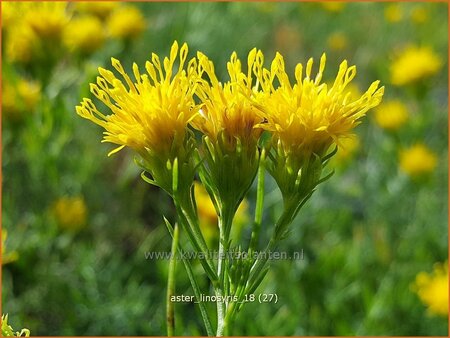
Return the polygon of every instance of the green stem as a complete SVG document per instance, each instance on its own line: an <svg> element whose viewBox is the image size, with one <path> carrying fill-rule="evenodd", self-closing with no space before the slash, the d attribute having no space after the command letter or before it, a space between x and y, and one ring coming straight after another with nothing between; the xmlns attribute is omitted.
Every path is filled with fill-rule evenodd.
<svg viewBox="0 0 450 338"><path fill-rule="evenodd" d="M265 188L264 190L265 182L265 149L263 149L261 154L258 171L257 192L256 198L255 217L248 252L250 256L256 249L258 245L259 236L262 220L263 209L264 201L264 196Z"/></svg>
<svg viewBox="0 0 450 338"><path fill-rule="evenodd" d="M181 245L178 245L178 251L180 252L181 258L186 270L189 279L199 306L201 314L205 327L208 336L214 336L214 333L211 322L209 318L207 309L205 303L201 301L201 295L202 293L198 284L194 276L193 270L189 260L183 258L185 257L184 251ZM174 231L172 226L165 218L165 222L172 239L174 236Z"/></svg>
<svg viewBox="0 0 450 338"><path fill-rule="evenodd" d="M182 226L188 235L189 239L195 250L203 255L204 259L200 259L200 262L209 278L215 286L218 282L218 276L214 270L214 265L209 258L206 248L201 239L203 236L199 237L197 233L193 230L196 223L186 210L186 209L181 206L178 198L174 196L173 200L174 200L176 210Z"/></svg>
<svg viewBox="0 0 450 338"><path fill-rule="evenodd" d="M217 277L214 270L214 265L208 254L208 250L207 246L198 224L198 219L196 215L190 192L192 183L188 184L179 185L179 175L178 158L175 158L171 164L172 168L172 197L181 225L188 235L190 241L197 253L201 253L203 257L200 262L213 285L217 284Z"/></svg>
<svg viewBox="0 0 450 338"><path fill-rule="evenodd" d="M261 281L261 274L267 263L269 259L269 254L275 247L280 240L287 226L291 223L293 215L297 209L287 204L282 214L275 225L275 228L273 234L266 247L262 252L260 252L251 270L250 277L247 284L246 292L253 292Z"/></svg>
<svg viewBox="0 0 450 338"><path fill-rule="evenodd" d="M229 236L235 211L226 204L222 204L221 211L219 217L219 250L217 275L219 276L219 285L216 289L216 295L218 296L217 307L217 329L216 336L224 336L225 321L225 317L227 310L228 302L223 302L221 298L226 297L228 293L226 270L227 270L227 257L229 253Z"/></svg>
<svg viewBox="0 0 450 338"><path fill-rule="evenodd" d="M174 335L175 322L174 311L174 303L170 300L175 293L175 282L176 262L176 258L178 242L179 234L179 229L177 225L175 225L173 233L173 237L171 251L171 256L169 264L168 283L167 290L166 309L167 331L167 335L170 337Z"/></svg>
<svg viewBox="0 0 450 338"><path fill-rule="evenodd" d="M224 304L220 298L224 297L223 284L223 266L225 262L222 258L224 254L224 247L222 243L222 238L220 238L219 243L218 269L217 273L219 276L219 285L216 289L215 292L218 299L217 302L217 329L216 336L221 337L223 334L223 327L224 322L223 322L225 314Z"/></svg>

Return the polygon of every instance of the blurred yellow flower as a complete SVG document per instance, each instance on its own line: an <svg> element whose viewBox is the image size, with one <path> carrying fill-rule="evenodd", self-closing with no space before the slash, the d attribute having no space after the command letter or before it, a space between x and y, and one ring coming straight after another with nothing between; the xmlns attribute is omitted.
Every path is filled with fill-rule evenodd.
<svg viewBox="0 0 450 338"><path fill-rule="evenodd" d="M414 7L411 13L411 20L416 24L422 24L428 21L429 17L429 15L428 11L425 7L421 6Z"/></svg>
<svg viewBox="0 0 450 338"><path fill-rule="evenodd" d="M211 200L209 195L203 185L200 182L196 181L194 183L194 193L196 202L199 219L201 224L211 225L217 228L217 214L214 206Z"/></svg>
<svg viewBox="0 0 450 338"><path fill-rule="evenodd" d="M403 52L392 64L390 69L391 75L391 82L395 85L402 85L409 84L430 76L438 72L442 66L442 61L440 57L429 48L425 47L417 48L419 47L410 47Z"/></svg>
<svg viewBox="0 0 450 338"><path fill-rule="evenodd" d="M206 73L210 81L203 81L199 83L196 92L202 103L200 114L192 121L192 126L208 136L215 144L220 135L224 138L225 146L230 150L234 150L238 141L252 149L251 144L255 145L262 130L255 127L261 120L256 111L257 110L248 98L253 95L256 95L253 90L254 85L251 71L254 67L260 67L261 63L255 60L262 60L262 53L254 49L248 54L248 67L249 71L246 74L242 71L241 62L234 51L227 65L230 81L223 84L218 80L214 71L214 65L205 55L199 52L197 56L199 61L200 72L198 75L199 79L203 73Z"/></svg>
<svg viewBox="0 0 450 338"><path fill-rule="evenodd" d="M266 14L273 13L276 9L277 4L273 2L255 2L253 3L256 9L257 10L262 13L268 13Z"/></svg>
<svg viewBox="0 0 450 338"><path fill-rule="evenodd" d="M390 130L396 130L403 126L408 119L408 111L405 105L401 101L397 100L387 101L381 104L375 111L375 122L381 127Z"/></svg>
<svg viewBox="0 0 450 338"><path fill-rule="evenodd" d="M216 211L212 201L204 186L200 182L196 181L194 183L194 194L196 202L200 226L205 237L209 240L216 237L219 233L218 223L218 219ZM239 206L234 217L233 223L233 227L239 229L248 221L248 203L246 199L244 199Z"/></svg>
<svg viewBox="0 0 450 338"><path fill-rule="evenodd" d="M345 6L345 2L335 1L325 1L323 2L319 2L322 7L326 10L332 12L340 12Z"/></svg>
<svg viewBox="0 0 450 338"><path fill-rule="evenodd" d="M88 54L93 52L102 47L105 37L101 21L96 16L83 16L72 19L65 29L64 34L64 42L70 50Z"/></svg>
<svg viewBox="0 0 450 338"><path fill-rule="evenodd" d="M336 51L340 51L344 49L348 46L348 40L346 35L342 32L333 32L328 38L327 40L327 44L330 49Z"/></svg>
<svg viewBox="0 0 450 338"><path fill-rule="evenodd" d="M23 20L27 24L34 30L39 37L47 39L58 38L60 37L65 25L69 22L69 16L66 10L67 2L55 2L24 2Z"/></svg>
<svg viewBox="0 0 450 338"><path fill-rule="evenodd" d="M2 265L10 263L17 260L19 257L18 252L14 250L15 251L11 251L7 252L6 248L6 244L7 236L8 234L6 229L2 229L1 236L1 255Z"/></svg>
<svg viewBox="0 0 450 338"><path fill-rule="evenodd" d="M34 31L28 25L22 24L18 24L11 27L11 29L7 31L6 46L6 51L7 59L12 62L27 63L31 62L36 56L40 51L41 45L40 40Z"/></svg>
<svg viewBox="0 0 450 338"><path fill-rule="evenodd" d="M10 2L2 2L0 3L1 7L1 21L2 29L7 29L11 27L16 22L18 14L14 7L14 6L15 5Z"/></svg>
<svg viewBox="0 0 450 338"><path fill-rule="evenodd" d="M351 160L360 147L360 141L359 137L355 134L353 134L348 137L342 138L339 142L339 147L337 152L335 156L335 161L338 163L343 163L348 161Z"/></svg>
<svg viewBox="0 0 450 338"><path fill-rule="evenodd" d="M430 315L438 315L446 317L448 316L449 295L449 284L448 265L446 261L444 264L435 263L433 273L420 272L416 277L415 283L412 287L415 292L416 292L423 303L427 306L427 310Z"/></svg>
<svg viewBox="0 0 450 338"><path fill-rule="evenodd" d="M2 9L5 9L7 14L6 51L8 59L13 62L29 63L37 58L42 58L47 57L48 52L45 48L55 48L55 42L59 42L60 38L65 26L69 21L69 14L66 9L66 2L54 2L24 1L22 2L9 2L6 4L2 4Z"/></svg>
<svg viewBox="0 0 450 338"><path fill-rule="evenodd" d="M20 121L25 115L33 112L41 97L41 88L39 83L20 78L15 81L4 81L2 88L2 112L4 117L13 121Z"/></svg>
<svg viewBox="0 0 450 338"><path fill-rule="evenodd" d="M105 115L99 111L91 100L86 98L75 108L79 115L105 128L104 141L120 145L108 154L111 155L127 146L133 149L145 158L147 154L167 154L174 149L178 149L182 146L187 130L187 126L197 112L194 108L193 91L190 85L193 73L189 70L186 74L184 67L189 47L185 44L180 48L178 71L173 74L178 53L178 45L176 41L172 46L169 58L164 58L164 71L159 58L156 54L152 54L152 62L146 61L147 74L141 74L137 65L133 63L133 71L136 83L132 81L118 60L112 58L112 64L125 81L126 85L109 70L99 68L99 76L96 84L91 84L91 92L111 110L113 114Z"/></svg>
<svg viewBox="0 0 450 338"><path fill-rule="evenodd" d="M258 125L262 128L272 132L275 139L275 144L279 144L287 155L292 155L300 161L314 153L322 157L333 143L338 143L339 138L348 136L354 127L359 124L359 119L364 116L367 111L380 103L384 92L384 87L379 88L379 81L373 82L365 93L360 98L352 98L346 87L356 75L356 66L348 67L346 60L342 62L333 85L329 87L321 82L326 60L325 53L320 60L319 71L315 78L311 78L313 62L312 58L307 62L305 75L303 71L303 64L298 64L295 69L295 75L296 83L292 86L286 73L283 58L278 52L272 63L270 70L265 70L266 76L259 79L265 93L270 93L270 96L263 96L258 105L265 122ZM274 89L272 81L276 78L280 84L280 88Z"/></svg>
<svg viewBox="0 0 450 338"><path fill-rule="evenodd" d="M108 30L111 36L115 38L128 39L134 38L138 35L144 30L146 25L146 21L143 15L139 9L135 7L129 6L123 6L113 11L108 19L107 24Z"/></svg>
<svg viewBox="0 0 450 338"><path fill-rule="evenodd" d="M422 144L417 144L404 150L400 153L400 166L402 170L412 177L416 177L433 171L437 164L437 156L424 145Z"/></svg>
<svg viewBox="0 0 450 338"><path fill-rule="evenodd" d="M104 19L109 16L112 11L119 7L120 2L116 1L96 1L80 2L76 1L78 2L74 2L75 8L76 11L84 13L88 13L96 16L101 19Z"/></svg>
<svg viewBox="0 0 450 338"><path fill-rule="evenodd" d="M391 23L395 23L401 21L403 17L403 10L400 3L394 3L396 2L389 4L385 7L384 14L385 17L387 21Z"/></svg>
<svg viewBox="0 0 450 338"><path fill-rule="evenodd" d="M83 198L79 196L77 197L62 197L58 199L55 203L53 207L53 212L59 226L64 229L73 231L77 231L81 229L86 225L87 215L87 207Z"/></svg>

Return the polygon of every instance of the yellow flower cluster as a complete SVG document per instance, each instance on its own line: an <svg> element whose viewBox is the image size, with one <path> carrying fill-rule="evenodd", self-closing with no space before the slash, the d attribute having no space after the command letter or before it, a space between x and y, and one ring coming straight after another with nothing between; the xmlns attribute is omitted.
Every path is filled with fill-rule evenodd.
<svg viewBox="0 0 450 338"><path fill-rule="evenodd" d="M400 166L403 171L412 177L418 177L425 174L432 172L435 168L437 164L437 156L424 145L422 144L417 144L413 146L402 151L400 155Z"/></svg>
<svg viewBox="0 0 450 338"><path fill-rule="evenodd" d="M397 23L403 20L407 17L415 24L419 25L424 23L428 21L429 17L429 12L426 6L426 4L418 2L412 9L408 10L408 7L405 7L404 4L397 2L393 2L385 6L384 12L384 16L387 22L392 23Z"/></svg>
<svg viewBox="0 0 450 338"><path fill-rule="evenodd" d="M391 80L392 84L399 86L416 82L436 74L442 66L442 60L434 51L426 47L417 48L419 47L410 47L401 54L398 57L391 65Z"/></svg>
<svg viewBox="0 0 450 338"><path fill-rule="evenodd" d="M416 280L413 289L418 295L421 300L428 308L428 313L432 315L437 315L446 317L448 316L449 296L449 286L448 263L442 264L435 264L433 273L420 272L416 277Z"/></svg>
<svg viewBox="0 0 450 338"><path fill-rule="evenodd" d="M223 186L222 192L232 191L231 186L238 184L244 192L253 180L258 162L257 145L261 134L266 129L272 136L271 144L277 146L278 155L296 164L288 170L296 175L303 164L313 154L320 157L324 156L332 144L340 145L340 140L348 137L354 128L369 109L378 105L382 99L384 87L379 88L379 81L373 82L365 93L357 97L357 90L348 87L357 72L355 66L349 67L346 61L342 62L334 83L329 86L321 82L325 66L325 54L321 59L318 74L312 79L313 59L308 60L305 73L301 64L297 65L295 72L296 83L291 86L282 57L278 52L269 69L264 68L264 54L255 48L249 52L245 71L236 53L232 54L227 66L230 79L224 83L220 82L215 73L213 62L201 52L189 61L185 71L188 48L185 43L180 50L177 71L174 71L178 53L178 45L176 41L171 48L170 57L161 62L156 53L146 64L146 74L141 74L137 65L133 65L134 81L129 77L118 60L112 59L112 64L123 80L117 79L113 72L100 68L96 84L91 84L91 92L113 112L109 116L99 111L92 101L86 98L76 109L79 115L101 126L106 130L104 140L118 145L110 154L114 153L127 146L138 152L150 168L157 158L160 173L161 164L176 158L186 160L186 139L195 143L191 127L201 132L206 140L203 149L209 153L206 163L207 175L215 184ZM224 198L237 203L243 196L238 194L232 197L216 196L218 204L222 203ZM164 185L169 191L170 181L166 176ZM224 170L235 178L227 180ZM171 164L167 164L167 169L171 170ZM202 151L200 155L205 156L206 152Z"/></svg>
<svg viewBox="0 0 450 338"><path fill-rule="evenodd" d="M54 45L61 39L61 35L65 26L69 21L69 15L66 10L66 4L62 2L2 2L2 11L6 12L8 19L2 25L2 29L6 30L6 48L8 59L12 61L26 63L33 61L34 58L39 58L43 56L45 49L45 45Z"/></svg>
<svg viewBox="0 0 450 338"><path fill-rule="evenodd" d="M126 39L132 39L142 32L146 25L144 16L136 7L112 2L78 2L71 6L64 2L43 2L2 2L2 9L6 18L3 22L2 27L7 33L6 48L8 59L14 62L29 63L36 59L46 58L49 52L57 52L59 47L63 46L74 52L78 52L82 54L89 54L100 48L107 37Z"/></svg>
<svg viewBox="0 0 450 338"><path fill-rule="evenodd" d="M400 128L407 121L409 116L408 111L405 105L401 101L397 100L385 102L376 109L374 117L377 124L381 127L388 130L396 130Z"/></svg>
<svg viewBox="0 0 450 338"><path fill-rule="evenodd" d="M140 34L145 29L146 21L140 10L134 6L121 4L120 2L103 2L94 1L90 2L79 2L75 3L75 10L82 13L95 16L105 22L106 30L107 34L115 38L126 39L134 38Z"/></svg>

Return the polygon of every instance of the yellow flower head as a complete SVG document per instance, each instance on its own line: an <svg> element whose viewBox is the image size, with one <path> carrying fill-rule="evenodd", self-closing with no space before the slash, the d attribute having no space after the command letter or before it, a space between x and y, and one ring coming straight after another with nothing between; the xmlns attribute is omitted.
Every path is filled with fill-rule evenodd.
<svg viewBox="0 0 450 338"><path fill-rule="evenodd" d="M120 3L116 1L98 1L78 2L78 1L74 3L75 9L79 12L91 14L96 16L101 19L104 19L109 16L112 11L118 7Z"/></svg>
<svg viewBox="0 0 450 338"><path fill-rule="evenodd" d="M64 34L64 41L70 50L88 54L102 47L105 39L104 33L101 21L96 16L84 16L72 19L65 29Z"/></svg>
<svg viewBox="0 0 450 338"><path fill-rule="evenodd" d="M19 121L27 114L32 113L40 99L41 95L41 88L39 83L22 79L18 79L14 82L10 81L4 81L2 89L2 111L5 117L14 121Z"/></svg>
<svg viewBox="0 0 450 338"><path fill-rule="evenodd" d="M67 230L71 230L76 231L81 229L86 225L87 211L87 207L83 198L81 197L62 197L56 201L53 207L53 212L60 227Z"/></svg>
<svg viewBox="0 0 450 338"><path fill-rule="evenodd" d="M403 171L412 177L416 177L432 172L435 168L437 164L437 156L432 152L423 144L417 144L404 150L400 153L400 166Z"/></svg>
<svg viewBox="0 0 450 338"><path fill-rule="evenodd" d="M388 5L387 5L384 11L384 15L387 21L391 23L396 23L402 20L403 16L403 11L400 3L393 3Z"/></svg>
<svg viewBox="0 0 450 338"><path fill-rule="evenodd" d="M99 76L96 84L91 84L91 92L112 111L112 115L106 115L100 112L91 100L85 98L76 110L79 115L101 126L106 130L103 142L110 142L120 146L109 153L109 156L127 146L133 149L145 158L147 153L156 154L168 154L173 147L177 148L183 142L188 124L196 114L194 107L192 80L192 70L195 66L195 61L191 60L188 72L183 70L189 47L185 44L180 48L178 70L174 73L174 67L178 54L178 45L176 41L172 46L169 59L166 57L162 64L157 54L152 54L152 61L147 61L145 67L148 74L141 74L137 65L133 63L134 83L117 60L112 58L112 64L124 80L119 79L110 71L99 67Z"/></svg>
<svg viewBox="0 0 450 338"><path fill-rule="evenodd" d="M414 47L410 47L403 52L392 64L390 69L391 75L391 80L392 84L400 86L416 82L435 74L439 71L442 66L442 59L429 48L424 47L420 48Z"/></svg>
<svg viewBox="0 0 450 338"><path fill-rule="evenodd" d="M227 65L230 80L223 84L219 82L215 74L213 63L202 53L198 52L199 72L200 78L203 72L207 74L209 81L204 80L199 83L196 92L202 103L200 113L192 122L193 127L199 130L209 137L215 143L219 137L224 137L225 144L230 150L234 150L238 140L247 146L251 144L255 145L258 138L262 130L254 127L263 120L257 115L257 110L248 98L252 96L259 95L253 89L252 69L259 66L262 61L262 53L254 49L248 54L248 70L246 74L242 70L241 62L237 57L237 53L233 53Z"/></svg>
<svg viewBox="0 0 450 338"><path fill-rule="evenodd" d="M427 310L429 314L447 317L448 315L449 293L448 288L449 282L448 267L447 263L444 264L435 264L433 273L420 272L416 277L416 280L413 289L418 295L421 300L428 308Z"/></svg>
<svg viewBox="0 0 450 338"><path fill-rule="evenodd" d="M123 6L113 11L108 19L107 24L108 30L111 36L115 38L128 39L134 38L140 34L144 30L146 25L146 21L143 15L139 9L135 7L129 6Z"/></svg>
<svg viewBox="0 0 450 338"><path fill-rule="evenodd" d="M322 156L333 143L339 144L339 139L350 134L353 128L359 124L359 119L364 116L367 111L380 103L384 92L384 87L379 88L379 81L373 82L365 93L360 98L354 98L346 88L356 74L356 66L348 67L346 60L342 62L333 85L329 87L325 84L321 84L326 58L324 53L321 59L318 73L315 78L311 78L313 59L309 59L304 75L302 64L298 64L295 69L295 75L296 83L292 86L286 73L283 57L278 52L271 65L270 71L266 70L260 80L264 91L271 94L261 99L260 106L265 121L258 126L272 132L275 143L282 147L287 156L302 158L307 158L313 153ZM274 78L279 82L279 88L274 88Z"/></svg>
<svg viewBox="0 0 450 338"><path fill-rule="evenodd" d="M406 107L401 101L397 100L385 102L378 107L375 112L375 122L381 127L385 129L392 130L396 130L403 126L408 119L408 112Z"/></svg>

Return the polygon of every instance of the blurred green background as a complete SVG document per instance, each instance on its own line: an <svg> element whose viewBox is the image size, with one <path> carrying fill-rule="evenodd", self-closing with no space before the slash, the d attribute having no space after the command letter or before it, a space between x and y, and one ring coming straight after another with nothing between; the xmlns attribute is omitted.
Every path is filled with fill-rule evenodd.
<svg viewBox="0 0 450 338"><path fill-rule="evenodd" d="M153 52L166 56L174 39L189 44L191 58L198 49L214 60L218 76L226 80L226 62L234 50L244 60L252 47L262 48L268 63L279 50L292 72L296 63L327 53L325 80L332 80L343 58L358 66L353 92L363 91L377 78L386 87L383 105L369 113L355 136L333 161L337 174L319 188L294 222L291 233L278 249L290 252L304 250L304 260L272 262L272 268L257 293L277 293L278 303L246 304L231 334L254 335L448 335L447 309L441 307L448 302L448 271L436 272L436 263L447 265L448 109L448 38L447 3L244 3L103 3L15 4L2 1L2 8L2 311L9 314L9 322L16 330L26 326L33 335L165 335L165 291L168 261L144 259L145 251L170 251L170 238L162 221L163 214L173 221L176 215L168 195L142 181L132 153L126 150L108 158L112 145L101 144L101 129L75 115L75 107L83 97L89 97L89 83L95 80L98 66L110 69L110 57L117 57L129 72L134 61L142 68ZM191 303L176 304L176 335L204 335L198 308ZM266 239L282 205L275 183L268 177L264 225ZM181 263L177 270L177 294L193 294ZM249 218L254 210L254 188L247 198ZM243 237L248 236L248 226L243 224ZM214 237L215 228L203 229Z"/></svg>

